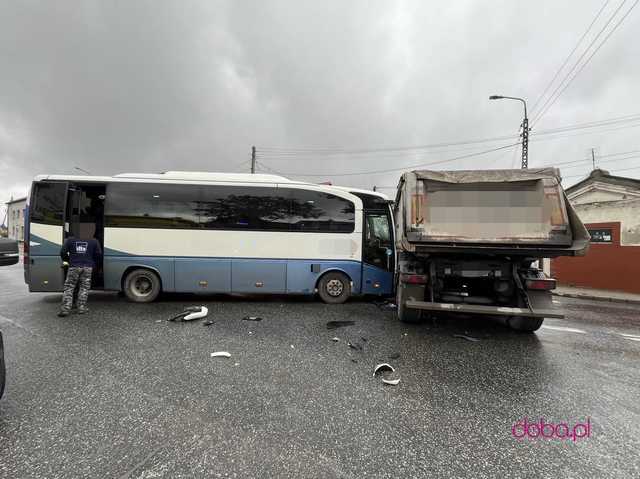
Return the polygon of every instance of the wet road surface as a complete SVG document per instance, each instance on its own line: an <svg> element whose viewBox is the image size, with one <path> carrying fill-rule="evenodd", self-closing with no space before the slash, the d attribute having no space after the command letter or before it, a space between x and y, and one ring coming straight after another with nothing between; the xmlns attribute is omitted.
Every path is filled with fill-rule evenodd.
<svg viewBox="0 0 640 479"><path fill-rule="evenodd" d="M548 320L536 334L516 334L498 324L476 319L442 319L412 326L399 323L392 312L361 300L334 307L303 298L255 298L169 296L152 305L131 304L111 293L92 293L89 315L56 318L60 294L28 294L20 266L0 268L0 329L4 335L8 377L5 395L0 401L0 478L101 477L129 478L231 477L640 477L640 307L629 305L558 298L556 305L566 313L566 320ZM576 440L513 438L512 425L525 417L570 425L590 419L590 437ZM206 305L215 324L166 322L186 305ZM387 386L371 376L375 364L390 362L401 380L398 386ZM355 321L353 325L327 330L328 321ZM213 351L229 351L231 359L210 357ZM260 323L240 320L249 314L264 318ZM473 341L453 335L464 335L481 340ZM362 349L348 348L348 341Z"/></svg>

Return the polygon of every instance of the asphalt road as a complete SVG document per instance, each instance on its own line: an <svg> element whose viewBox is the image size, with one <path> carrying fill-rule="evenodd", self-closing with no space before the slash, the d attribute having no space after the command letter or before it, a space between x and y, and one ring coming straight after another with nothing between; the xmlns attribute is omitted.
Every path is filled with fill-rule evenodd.
<svg viewBox="0 0 640 479"><path fill-rule="evenodd" d="M566 320L548 320L537 334L516 334L495 323L474 319L442 319L411 327L397 322L393 313L361 300L334 307L306 299L175 296L150 305L134 305L110 293L91 294L89 315L56 318L60 294L28 294L20 266L0 268L0 328L4 335L9 383L0 404L0 477L39 478L76 477L116 478L245 477L599 477L640 477L640 340L640 307L558 298ZM512 425L525 417L572 425L590 419L590 436L576 440L513 438ZM170 323L164 320L188 305L206 305L215 324L206 328L200 323ZM375 363L390 361L401 381L398 386L387 386L371 376ZM327 331L327 321L354 320L353 326ZM229 351L231 359L210 357L213 351ZM245 315L262 316L260 323L241 320ZM347 341L362 345L362 351L348 348ZM481 339L473 342L454 334Z"/></svg>

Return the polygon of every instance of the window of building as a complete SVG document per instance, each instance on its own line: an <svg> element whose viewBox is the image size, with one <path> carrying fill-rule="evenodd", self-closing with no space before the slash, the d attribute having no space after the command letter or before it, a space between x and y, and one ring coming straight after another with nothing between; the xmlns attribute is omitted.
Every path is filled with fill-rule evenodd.
<svg viewBox="0 0 640 479"><path fill-rule="evenodd" d="M612 243L613 239L612 234L612 228L600 228L598 229L588 229L589 235L590 233L592 243Z"/></svg>

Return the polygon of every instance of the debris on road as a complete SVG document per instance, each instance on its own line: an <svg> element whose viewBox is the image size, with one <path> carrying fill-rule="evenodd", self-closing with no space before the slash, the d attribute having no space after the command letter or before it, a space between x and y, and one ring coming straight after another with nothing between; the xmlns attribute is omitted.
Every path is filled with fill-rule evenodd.
<svg viewBox="0 0 640 479"><path fill-rule="evenodd" d="M398 377L398 379L388 380L383 378L382 381L385 384L395 386L399 384L400 380Z"/></svg>
<svg viewBox="0 0 640 479"><path fill-rule="evenodd" d="M355 321L330 321L326 323L327 330L331 330L336 329L343 327L355 325Z"/></svg>
<svg viewBox="0 0 640 479"><path fill-rule="evenodd" d="M360 351L362 351L363 347L363 346L357 343L351 343L350 341L347 343L349 348Z"/></svg>
<svg viewBox="0 0 640 479"><path fill-rule="evenodd" d="M180 320L185 321L189 321L202 318L208 316L208 309L204 306L191 306L183 308L185 309L180 313L166 320L172 322Z"/></svg>
<svg viewBox="0 0 640 479"><path fill-rule="evenodd" d="M256 321L254 322L262 321L263 318L262 317L254 316L246 316L242 318L242 320L247 321Z"/></svg>
<svg viewBox="0 0 640 479"><path fill-rule="evenodd" d="M394 353L394 354L389 355L389 359L398 359L402 356L398 353Z"/></svg>
<svg viewBox="0 0 640 479"><path fill-rule="evenodd" d="M374 301L373 304L377 306L379 309L384 310L393 310L397 309L397 305L395 303L387 301Z"/></svg>
<svg viewBox="0 0 640 479"><path fill-rule="evenodd" d="M291 344L290 347L291 349L295 349L293 344Z"/></svg>
<svg viewBox="0 0 640 479"><path fill-rule="evenodd" d="M208 308L204 306L201 306L199 311L194 311L189 314L183 318L183 321L191 321L196 319L200 319L206 317L208 314Z"/></svg>
<svg viewBox="0 0 640 479"><path fill-rule="evenodd" d="M209 320L204 322L203 321L203 326L209 326L214 324L214 321L213 320Z"/></svg>
<svg viewBox="0 0 640 479"><path fill-rule="evenodd" d="M457 338L461 338L467 340L467 341L476 342L480 341L480 339L478 338L473 337L465 335L459 334L454 334L453 337Z"/></svg>
<svg viewBox="0 0 640 479"><path fill-rule="evenodd" d="M211 353L211 357L219 357L230 358L231 356L232 355L228 352L224 351L217 351L219 352L215 352Z"/></svg>
<svg viewBox="0 0 640 479"><path fill-rule="evenodd" d="M374 378L379 372L384 371L388 371L395 372L395 370L390 364L386 363L381 363L377 365L376 365L374 369L373 376Z"/></svg>
<svg viewBox="0 0 640 479"><path fill-rule="evenodd" d="M339 342L341 340L337 337L333 337L332 339L331 337L331 341L335 342Z"/></svg>

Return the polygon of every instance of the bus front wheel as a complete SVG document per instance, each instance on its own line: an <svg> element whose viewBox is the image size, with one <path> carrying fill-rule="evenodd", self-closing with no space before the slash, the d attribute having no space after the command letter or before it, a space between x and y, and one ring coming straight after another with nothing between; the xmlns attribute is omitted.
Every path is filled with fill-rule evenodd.
<svg viewBox="0 0 640 479"><path fill-rule="evenodd" d="M345 274L338 272L329 272L321 278L318 284L318 293L323 302L330 304L340 304L346 302L351 293L351 283L349 279Z"/></svg>
<svg viewBox="0 0 640 479"><path fill-rule="evenodd" d="M130 301L143 303L147 302L151 302L155 300L161 291L161 284L160 279L156 273L147 269L136 269L128 273L124 281L124 293Z"/></svg>

